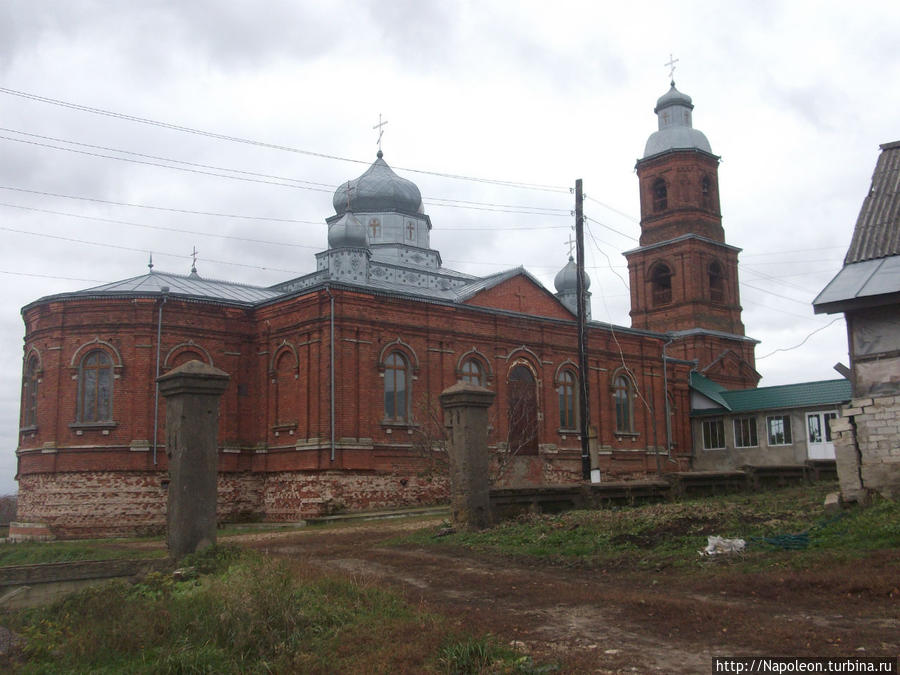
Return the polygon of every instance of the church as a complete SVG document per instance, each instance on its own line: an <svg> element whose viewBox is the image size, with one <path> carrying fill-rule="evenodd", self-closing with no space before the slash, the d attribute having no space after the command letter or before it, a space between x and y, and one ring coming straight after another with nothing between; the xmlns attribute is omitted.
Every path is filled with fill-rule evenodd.
<svg viewBox="0 0 900 675"><path fill-rule="evenodd" d="M462 379L495 391L489 426L492 484L502 486L581 482L578 397L582 380L587 383L595 467L606 480L691 468L690 380L694 371L730 390L757 386L753 339L745 336L739 299L737 249L725 241L719 202L718 159L703 133L692 127L692 101L673 84L653 109L659 121L637 163L641 216L640 246L625 252L630 274L631 326L587 321L587 371L578 369L576 264L562 260L553 293L522 267L479 278L446 268L430 241L433 225L416 185L393 172L380 151L364 174L341 185L333 196L334 215L327 217L327 248L316 255L316 271L266 288L159 270L81 291L43 297L22 308L25 331L17 479L19 483L18 521L42 524L60 538L154 533L164 528L168 479L165 440L165 401L159 398L155 378L188 361L197 359L229 374L231 380L220 402L218 508L220 519L290 522L321 514L445 502L448 491L440 392Z"/></svg>

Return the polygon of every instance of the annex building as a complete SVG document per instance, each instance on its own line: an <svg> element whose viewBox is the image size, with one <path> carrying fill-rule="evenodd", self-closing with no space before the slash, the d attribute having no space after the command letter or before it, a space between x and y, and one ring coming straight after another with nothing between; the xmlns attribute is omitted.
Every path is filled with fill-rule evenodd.
<svg viewBox="0 0 900 675"><path fill-rule="evenodd" d="M72 537L152 532L165 526L167 474L164 401L157 399L155 378L188 360L200 360L228 373L231 379L219 406L219 517L291 521L329 512L440 502L448 495L439 393L461 379L495 390L489 435L495 486L581 481L577 393L581 379L587 380L591 423L596 432L596 466L606 479L689 468L692 451L690 378L692 370L727 389L755 388L754 340L745 336L738 290L737 248L726 244L719 203L718 162L705 136L692 126L692 101L673 85L655 106L658 122L637 165L641 214L640 246L627 252L631 292L631 326L588 322L588 371L578 369L575 314L577 273L574 262L562 260L552 293L521 267L481 278L447 268L429 242L433 224L416 185L392 172L381 153L362 175L341 185L334 195L326 249L316 255L316 271L266 288L159 271L85 290L40 298L22 309L25 333L18 461L19 521L43 523L56 535Z"/></svg>

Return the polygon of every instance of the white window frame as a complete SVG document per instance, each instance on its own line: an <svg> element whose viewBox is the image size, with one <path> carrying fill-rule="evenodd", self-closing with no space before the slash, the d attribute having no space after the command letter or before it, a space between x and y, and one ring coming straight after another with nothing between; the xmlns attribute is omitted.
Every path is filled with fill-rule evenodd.
<svg viewBox="0 0 900 675"><path fill-rule="evenodd" d="M774 415L766 417L766 423L767 441L769 446L782 446L793 445L793 441L792 416L788 414L784 415ZM781 442L773 442L773 433L771 423L776 420L782 420L782 431L783 437L791 439Z"/></svg>
<svg viewBox="0 0 900 675"><path fill-rule="evenodd" d="M718 450L725 449L726 446L724 428L724 420L720 417L701 420L701 433L703 448L705 450ZM717 434L721 443L719 446L706 446L707 436L706 430L708 425L712 425L717 424ZM708 435L712 438L712 434Z"/></svg>
<svg viewBox="0 0 900 675"><path fill-rule="evenodd" d="M757 422L755 416L741 416L733 418L734 444L735 448L752 448L759 447ZM739 428L739 425L743 426L744 423L748 423L747 427L748 435L753 437L745 440L753 441L748 444L744 444L743 428Z"/></svg>

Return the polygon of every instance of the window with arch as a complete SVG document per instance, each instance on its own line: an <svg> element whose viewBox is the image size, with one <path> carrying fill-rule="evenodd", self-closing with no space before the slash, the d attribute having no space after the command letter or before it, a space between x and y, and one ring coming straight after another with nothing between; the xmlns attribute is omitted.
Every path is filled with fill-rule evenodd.
<svg viewBox="0 0 900 675"><path fill-rule="evenodd" d="M614 380L613 389L613 395L615 407L615 427L616 433L634 433L633 406L633 384L629 377L623 374L619 374Z"/></svg>
<svg viewBox="0 0 900 675"><path fill-rule="evenodd" d="M203 355L196 351L191 350L183 350L179 352L170 360L169 367L171 369L182 365L193 360L201 361L202 363L206 363L206 360Z"/></svg>
<svg viewBox="0 0 900 675"><path fill-rule="evenodd" d="M461 380L466 383L484 387L486 382L484 368L477 358L468 358L463 362L461 369Z"/></svg>
<svg viewBox="0 0 900 675"><path fill-rule="evenodd" d="M28 359L26 363L23 379L22 404L22 426L27 428L37 426L37 401L39 372L40 368L38 359L36 355L32 354Z"/></svg>
<svg viewBox="0 0 900 675"><path fill-rule="evenodd" d="M384 399L385 421L402 423L409 421L410 379L410 372L409 363L406 357L397 350L387 355L384 362Z"/></svg>
<svg viewBox="0 0 900 675"><path fill-rule="evenodd" d="M665 180L659 177L652 185L653 205L653 211L664 211L667 207L667 188Z"/></svg>
<svg viewBox="0 0 900 675"><path fill-rule="evenodd" d="M273 376L275 391L275 426L296 425L297 411L298 375L294 353L290 349L285 349L278 355L275 365Z"/></svg>
<svg viewBox="0 0 900 675"><path fill-rule="evenodd" d="M708 266L708 279L710 296L710 300L714 302L722 302L724 299L724 274L721 266L717 261L713 261Z"/></svg>
<svg viewBox="0 0 900 675"><path fill-rule="evenodd" d="M77 421L84 424L112 422L113 370L113 362L107 353L101 349L96 349L87 353L82 359L79 366L78 387L78 410Z"/></svg>
<svg viewBox="0 0 900 675"><path fill-rule="evenodd" d="M672 273L669 267L663 263L657 263L651 270L650 274L652 305L657 306L668 304L672 301Z"/></svg>
<svg viewBox="0 0 900 675"><path fill-rule="evenodd" d="M577 378L574 372L570 369L565 369L559 374L557 390L559 405L559 425L560 429L577 429Z"/></svg>
<svg viewBox="0 0 900 675"><path fill-rule="evenodd" d="M522 364L517 364L511 370L509 376L508 396L509 450L511 454L524 455L538 455L538 413L536 380L530 368Z"/></svg>
<svg viewBox="0 0 900 675"><path fill-rule="evenodd" d="M704 174L701 179L701 202L703 207L707 209L711 209L713 204L712 199L712 181L709 176Z"/></svg>

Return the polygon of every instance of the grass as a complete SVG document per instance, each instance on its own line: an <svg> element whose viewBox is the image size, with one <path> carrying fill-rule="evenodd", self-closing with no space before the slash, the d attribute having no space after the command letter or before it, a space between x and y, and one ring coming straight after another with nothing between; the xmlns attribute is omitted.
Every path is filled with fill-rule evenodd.
<svg viewBox="0 0 900 675"><path fill-rule="evenodd" d="M528 673L549 672L534 665L529 658L486 637L459 633L447 621L406 604L398 595L362 582L331 577L231 547L218 547L183 561L196 567L199 575L178 583L169 575L151 574L140 584L114 583L80 592L50 607L0 615L0 622L24 637L19 651L0 663L0 669L24 673L92 672L107 673L435 672L440 673Z"/></svg>
<svg viewBox="0 0 900 675"><path fill-rule="evenodd" d="M0 545L0 568L5 566L92 560L105 560L146 557L164 557L166 553L164 547L138 551L122 545L122 540L83 540L79 541L24 542Z"/></svg>
<svg viewBox="0 0 900 675"><path fill-rule="evenodd" d="M750 563L780 548L803 545L807 559L823 552L841 555L860 555L867 551L900 547L900 503L881 500L866 508L856 507L845 510L838 519L827 518L822 507L825 495L834 489L834 484L817 484L758 493L723 496L676 502L588 511L573 511L555 515L532 515L501 523L492 529L479 532L459 532L436 538L437 528L420 531L399 541L430 547L452 546L501 555L541 559L551 563L596 566L626 566L643 569L665 566L695 565L699 559L698 551L706 546L709 534L748 540L748 552L740 559Z"/></svg>

